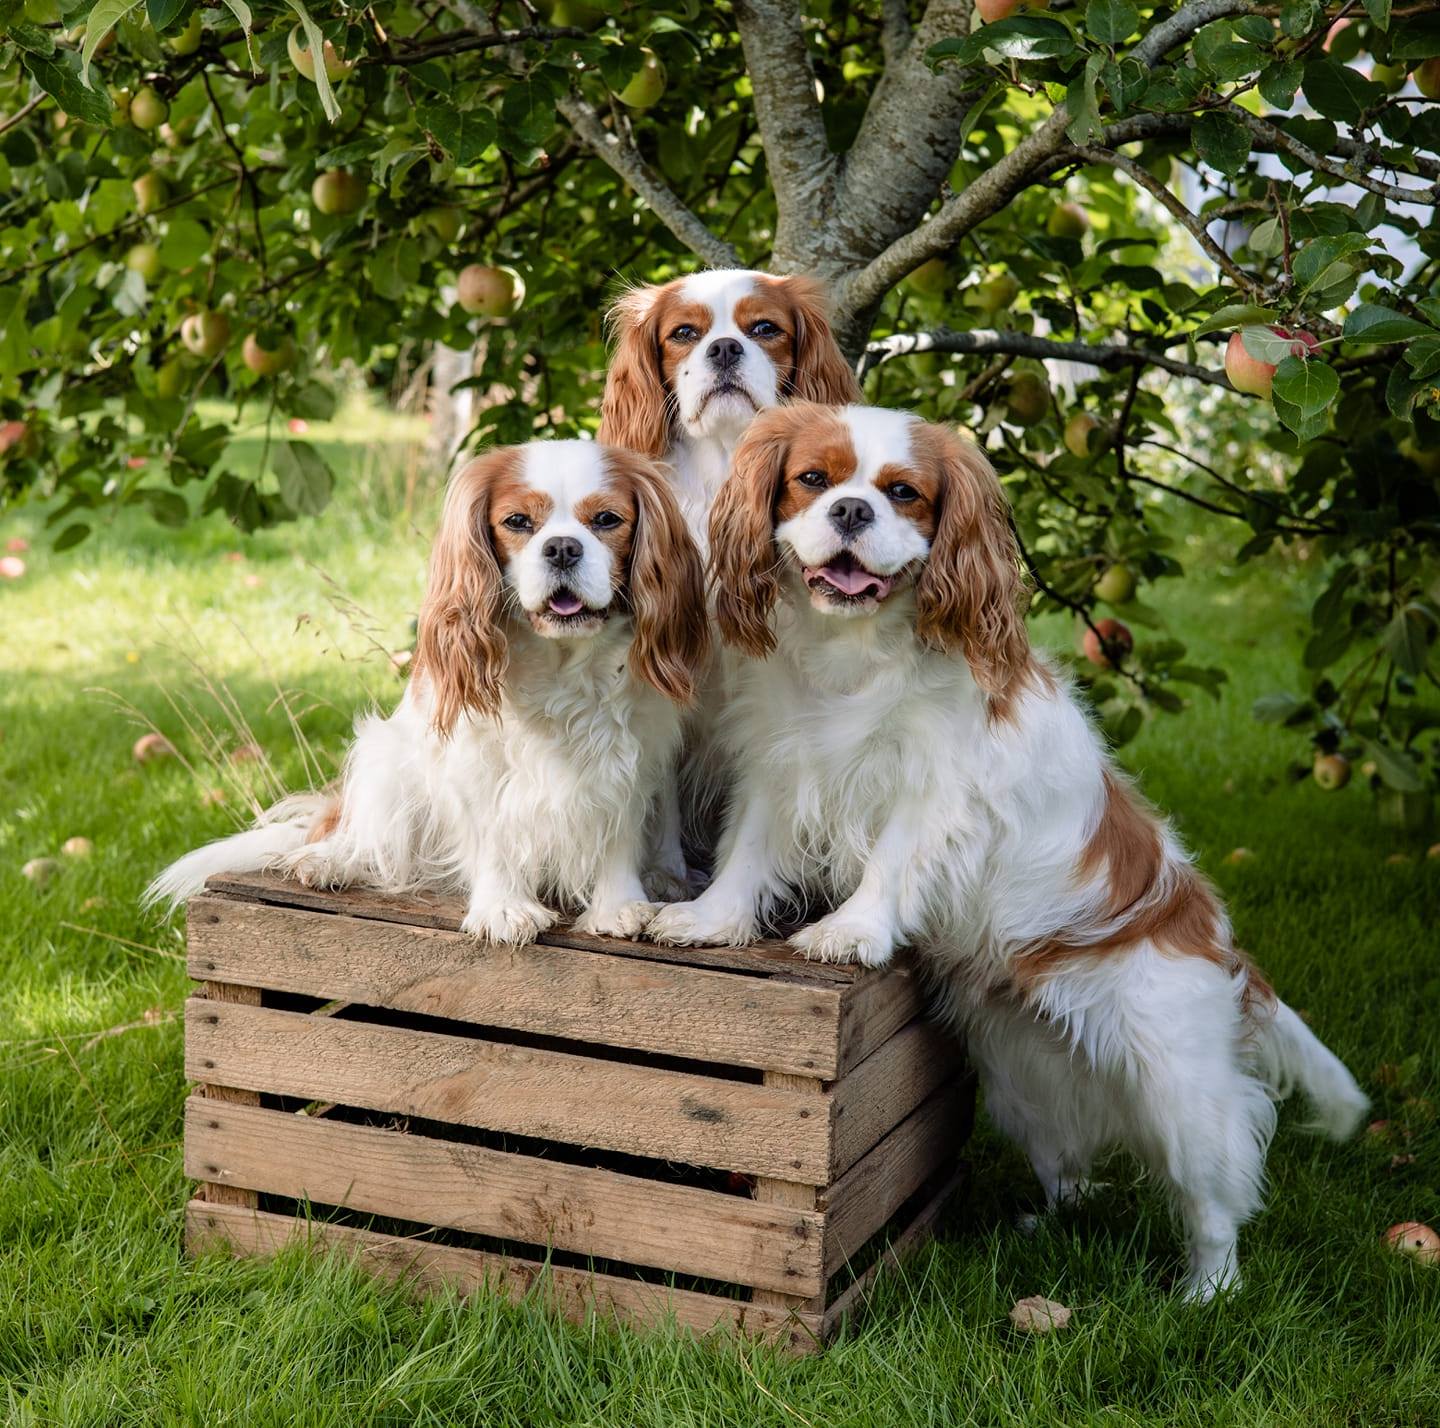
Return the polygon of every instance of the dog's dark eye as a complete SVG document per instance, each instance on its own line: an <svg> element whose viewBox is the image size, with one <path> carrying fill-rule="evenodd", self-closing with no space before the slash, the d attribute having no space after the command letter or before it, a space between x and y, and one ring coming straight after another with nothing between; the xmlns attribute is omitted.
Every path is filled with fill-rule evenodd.
<svg viewBox="0 0 1440 1428"><path fill-rule="evenodd" d="M528 531L533 530L533 524L530 517L519 511L506 517L502 522L505 527L514 531Z"/></svg>
<svg viewBox="0 0 1440 1428"><path fill-rule="evenodd" d="M781 330L777 324L768 320L758 320L749 330L749 335L754 338L765 339L780 335Z"/></svg>
<svg viewBox="0 0 1440 1428"><path fill-rule="evenodd" d="M800 484L809 488L816 489L822 488L828 485L828 478L823 471L815 470L810 470L798 474L794 479Z"/></svg>
<svg viewBox="0 0 1440 1428"><path fill-rule="evenodd" d="M894 482L887 489L887 494L894 502L902 504L912 502L920 498L920 493L915 487L903 482Z"/></svg>
<svg viewBox="0 0 1440 1428"><path fill-rule="evenodd" d="M607 510L599 513L591 520L592 527L598 530L611 530L623 524L623 518L615 512Z"/></svg>
<svg viewBox="0 0 1440 1428"><path fill-rule="evenodd" d="M700 333L694 326L687 324L681 324L670 333L670 340L685 343L693 342L699 338Z"/></svg>

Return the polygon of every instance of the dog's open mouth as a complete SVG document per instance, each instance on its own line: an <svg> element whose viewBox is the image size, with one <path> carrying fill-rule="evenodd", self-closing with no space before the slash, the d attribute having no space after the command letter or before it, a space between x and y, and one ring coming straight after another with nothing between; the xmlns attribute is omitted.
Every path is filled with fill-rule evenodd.
<svg viewBox="0 0 1440 1428"><path fill-rule="evenodd" d="M550 594L543 609L532 614L532 621L543 622L552 629L573 628L604 620L608 613L608 609L597 609L587 606L578 594L562 586Z"/></svg>
<svg viewBox="0 0 1440 1428"><path fill-rule="evenodd" d="M848 551L843 551L824 566L804 567L804 578L809 588L837 602L875 600L883 600L891 591L895 582L895 575L880 575L868 570Z"/></svg>

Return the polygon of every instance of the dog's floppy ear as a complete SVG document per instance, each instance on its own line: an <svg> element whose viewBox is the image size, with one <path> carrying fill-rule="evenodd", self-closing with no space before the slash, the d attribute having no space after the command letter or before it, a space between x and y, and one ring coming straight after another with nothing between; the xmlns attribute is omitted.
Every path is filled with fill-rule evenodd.
<svg viewBox="0 0 1440 1428"><path fill-rule="evenodd" d="M635 629L629 664L634 675L680 705L693 703L709 655L710 639L702 560L666 474L651 461L626 450L612 447L605 454L611 474L628 484L635 500L636 520L629 558L628 584Z"/></svg>
<svg viewBox="0 0 1440 1428"><path fill-rule="evenodd" d="M724 640L758 659L768 655L776 645L769 618L778 597L780 554L774 539L774 514L784 467L800 407L771 408L753 419L733 456L731 472L719 491L709 516L710 566L714 577L716 616Z"/></svg>
<svg viewBox="0 0 1440 1428"><path fill-rule="evenodd" d="M432 722L437 733L448 736L463 713L497 714L509 648L500 621L502 601L501 577L488 520L491 488L496 481L516 477L523 459L520 447L499 448L469 463L454 477L447 492L439 530L431 554L428 583L418 620L414 673L429 682L434 702Z"/></svg>
<svg viewBox="0 0 1440 1428"><path fill-rule="evenodd" d="M916 586L916 630L921 639L941 650L963 652L980 687L993 696L1002 696L1028 671L1030 648L1022 612L1024 591L1018 548L1009 519L1009 504L993 469L980 450L944 426L918 423L913 437L916 454L937 474L940 499L938 523L929 556Z"/></svg>
<svg viewBox="0 0 1440 1428"><path fill-rule="evenodd" d="M629 290L611 308L608 320L617 334L616 349L607 374L602 399L598 440L605 445L623 447L656 460L666 456L671 440L671 406L661 366L658 323L664 288L656 285Z"/></svg>
<svg viewBox="0 0 1440 1428"><path fill-rule="evenodd" d="M787 395L797 400L832 405L858 404L863 400L855 373L840 350L830 325L824 287L818 280L806 276L792 275L777 279L787 294L794 315L795 341L793 369L787 384Z"/></svg>

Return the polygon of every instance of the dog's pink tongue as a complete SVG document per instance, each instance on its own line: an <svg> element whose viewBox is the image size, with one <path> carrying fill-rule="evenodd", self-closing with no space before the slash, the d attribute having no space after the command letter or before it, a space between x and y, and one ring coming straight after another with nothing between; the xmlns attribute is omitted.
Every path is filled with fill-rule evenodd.
<svg viewBox="0 0 1440 1428"><path fill-rule="evenodd" d="M889 591L893 583L893 577L881 577L853 565L844 567L826 566L817 572L825 581L847 596L856 596L873 592L877 598L883 598Z"/></svg>
<svg viewBox="0 0 1440 1428"><path fill-rule="evenodd" d="M579 613L583 606L583 602L570 591L561 591L549 598L548 605L551 612L562 617L568 617Z"/></svg>

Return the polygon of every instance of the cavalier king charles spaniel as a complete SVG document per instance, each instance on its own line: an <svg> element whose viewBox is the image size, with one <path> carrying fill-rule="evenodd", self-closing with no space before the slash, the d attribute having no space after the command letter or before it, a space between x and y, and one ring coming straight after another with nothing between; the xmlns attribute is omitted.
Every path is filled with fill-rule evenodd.
<svg viewBox="0 0 1440 1428"><path fill-rule="evenodd" d="M1258 1209L1276 1100L1298 1085L1314 1105L1318 1126L1338 1139L1355 1130L1367 1103L1352 1078L1236 947L1222 906L1168 827L1112 765L1099 735L1062 677L1030 649L1021 613L1023 587L1006 498L984 455L948 430L894 410L794 405L761 414L749 427L711 516L713 595L723 638L749 655L721 724L737 779L713 884L696 900L662 908L649 924L652 937L672 944L745 944L787 900L812 895L832 910L793 935L791 945L812 958L880 965L911 943L949 1021L965 1032L993 1119L1025 1149L1052 1205L1083 1192L1096 1156L1116 1144L1132 1150L1169 1187L1187 1233L1190 1296L1201 1300L1236 1282L1237 1228Z"/></svg>
<svg viewBox="0 0 1440 1428"><path fill-rule="evenodd" d="M577 928L632 937L654 912L639 872L645 823L679 745L682 707L691 701L709 649L703 566L665 474L643 456L590 442L552 441L494 450L465 467L451 482L431 558L410 685L391 717L362 716L336 791L286 799L250 829L189 854L164 872L149 889L148 900L177 902L198 891L210 874L275 867L323 887L362 882L391 893L423 888L452 891L469 898L462 930L491 943L527 943L556 920L555 903L580 913Z"/></svg>
<svg viewBox="0 0 1440 1428"><path fill-rule="evenodd" d="M667 463L672 468L682 508L703 547L710 505L729 472L734 446L756 414L791 399L840 404L859 400L859 387L830 330L820 284L803 276L773 276L746 270L709 270L660 285L640 286L626 293L610 312L619 339L603 392L599 439Z"/></svg>

